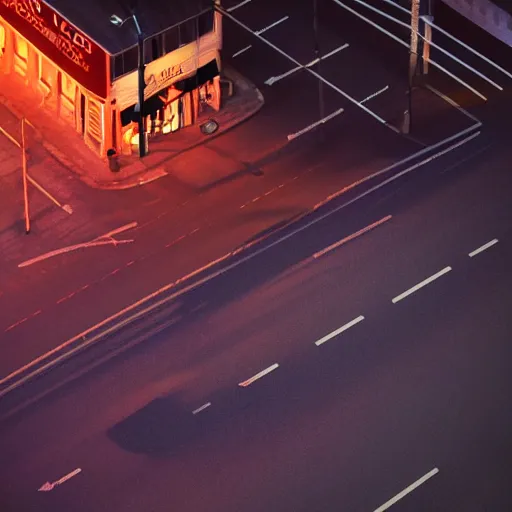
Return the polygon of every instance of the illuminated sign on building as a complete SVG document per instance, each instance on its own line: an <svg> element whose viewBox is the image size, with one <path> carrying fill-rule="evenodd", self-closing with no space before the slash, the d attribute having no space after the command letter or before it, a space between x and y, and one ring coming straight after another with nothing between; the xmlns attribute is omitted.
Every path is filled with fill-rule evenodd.
<svg viewBox="0 0 512 512"><path fill-rule="evenodd" d="M146 73L147 78L145 80L146 83L145 96L148 97L152 95L156 92L163 89L169 85L176 81L176 79L184 74L183 64L175 64L153 73L149 74ZM187 68L187 74L189 71Z"/></svg>
<svg viewBox="0 0 512 512"><path fill-rule="evenodd" d="M199 47L195 42L181 47L146 65L145 70L145 84L144 96L145 100L176 82L194 75L198 68L217 58L218 50L221 46L221 42L219 34L212 32L201 38ZM138 104L138 79L137 72L133 71L117 79L112 83L111 94L120 110Z"/></svg>
<svg viewBox="0 0 512 512"><path fill-rule="evenodd" d="M0 15L24 37L43 53L47 57L87 89L100 97L105 98L107 94L107 57L105 51L79 30L64 19L59 14L46 4L38 0L0 0Z"/></svg>

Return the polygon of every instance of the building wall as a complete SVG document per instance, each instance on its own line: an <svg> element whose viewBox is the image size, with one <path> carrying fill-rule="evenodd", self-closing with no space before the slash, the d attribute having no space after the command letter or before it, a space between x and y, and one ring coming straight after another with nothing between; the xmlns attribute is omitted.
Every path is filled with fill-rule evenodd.
<svg viewBox="0 0 512 512"><path fill-rule="evenodd" d="M107 84L107 77L111 77L110 67L113 60L100 48L91 41L90 63L84 62L79 71L97 88L104 91L104 97L98 96L86 88L58 63L62 61L67 67L71 64L55 49L60 47L46 37L43 43L50 48L47 55L28 40L39 41L41 32L33 28L48 22L46 13L35 13L31 19L41 16L39 25L13 17L12 11L6 11L21 28L16 28L0 15L0 72L18 81L34 93L34 101L48 109L82 136L89 147L103 158L110 147L124 153L132 153L138 138L133 135L137 124L132 122L127 126L122 120L122 112L136 104L138 99L138 71L130 72ZM147 64L146 69L146 80L148 84L145 93L146 99L165 90L166 97L165 120L159 111L158 117L147 118L148 131L153 134L156 126L160 133L172 132L196 122L203 107L208 104L215 110L220 109L220 82L217 76L204 85L181 95L171 89L174 83L185 80L196 75L199 68L215 60L219 74L221 69L220 52L222 44L221 14L215 13L212 31ZM56 38L63 37L58 31L68 35L70 24L66 24L65 32L57 21L52 29ZM28 30L25 38L18 30ZM172 95L176 93L177 100L173 101ZM100 88L102 79L106 87ZM80 38L88 40L84 33Z"/></svg>
<svg viewBox="0 0 512 512"><path fill-rule="evenodd" d="M105 100L91 93L84 88L73 78L61 69L30 42L0 17L0 72L30 89L34 95L34 101L56 115L70 127L81 135L89 147L100 156L104 156L106 146L105 133L107 135L105 113Z"/></svg>
<svg viewBox="0 0 512 512"><path fill-rule="evenodd" d="M215 60L219 74L221 69L220 51L222 43L221 15L215 12L213 30L194 41L148 63L145 69L145 81L147 85L144 92L145 101L150 100L161 92L165 97L166 108L160 109L156 117L146 116L146 125L148 136L171 133L196 122L207 95L211 99L209 103L215 111L220 108L220 82L218 77L198 88L183 94L173 88L173 85L196 75L198 69ZM114 149L123 154L130 154L137 150L138 139L137 132L138 127L135 121L129 123L123 122L123 113L138 104L138 73L137 69L114 80L111 87L112 112L112 124L116 127L114 139L116 143Z"/></svg>

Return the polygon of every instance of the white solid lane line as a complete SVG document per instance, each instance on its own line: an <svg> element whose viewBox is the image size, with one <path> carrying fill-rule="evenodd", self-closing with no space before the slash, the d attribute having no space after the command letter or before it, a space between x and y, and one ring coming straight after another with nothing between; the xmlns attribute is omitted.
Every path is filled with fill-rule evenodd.
<svg viewBox="0 0 512 512"><path fill-rule="evenodd" d="M240 55L251 48L252 46L253 45L249 45L245 47L238 51L232 55L233 58L238 56Z"/></svg>
<svg viewBox="0 0 512 512"><path fill-rule="evenodd" d="M359 102L362 104L363 104L381 94L387 90L389 89L389 85L371 94Z"/></svg>
<svg viewBox="0 0 512 512"><path fill-rule="evenodd" d="M316 259L331 251L352 240L360 236L391 219L392 217L390 214L382 219L373 223L350 235L327 247L315 253L312 257Z"/></svg>
<svg viewBox="0 0 512 512"><path fill-rule="evenodd" d="M429 472L413 483L398 494L376 509L375 508L374 512L383 512L390 508L394 504L421 485L434 476L439 472L439 468L434 468Z"/></svg>
<svg viewBox="0 0 512 512"><path fill-rule="evenodd" d="M208 402L193 411L192 412L193 415L195 415L202 411L211 406L211 402Z"/></svg>
<svg viewBox="0 0 512 512"><path fill-rule="evenodd" d="M392 299L392 301L394 304L405 298L423 287L434 281L445 274L451 271L453 269L448 266L421 282L404 292Z"/></svg>
<svg viewBox="0 0 512 512"><path fill-rule="evenodd" d="M349 43L345 43L324 55L319 58L316 59L307 65L307 67L309 67L315 63L319 62L320 60L324 60L349 47Z"/></svg>
<svg viewBox="0 0 512 512"><path fill-rule="evenodd" d="M278 25L285 21L290 17L288 16L284 16L284 17L274 22L268 26L260 30L253 32L257 35L261 35L261 34ZM248 45L235 53L232 57L237 57L251 48L252 48L252 45Z"/></svg>
<svg viewBox="0 0 512 512"><path fill-rule="evenodd" d="M267 79L264 83L269 86L301 70L305 68L309 68L313 66L319 62L324 60L349 47L349 43L347 43L333 50L325 55L315 59L311 61L304 66L298 66L288 71L283 74L277 76L273 76Z"/></svg>
<svg viewBox="0 0 512 512"><path fill-rule="evenodd" d="M332 113L320 120L315 122L303 129L293 134L289 134L287 137L288 141L293 140L310 131L318 126L327 122L335 117L340 114L344 112L344 108L341 108L336 111Z"/></svg>
<svg viewBox="0 0 512 512"><path fill-rule="evenodd" d="M229 8L227 8L228 13L229 12L232 12L246 4L250 2L252 0L244 0L238 4Z"/></svg>
<svg viewBox="0 0 512 512"><path fill-rule="evenodd" d="M489 248L498 243L499 239L494 239L489 242L481 246L468 254L469 257L473 257Z"/></svg>
<svg viewBox="0 0 512 512"><path fill-rule="evenodd" d="M273 371L279 367L279 363L274 363L274 364L263 370L258 373L252 377L240 383L239 384L240 387L246 387L248 386L257 380L268 374Z"/></svg>
<svg viewBox="0 0 512 512"><path fill-rule="evenodd" d="M255 30L255 34L260 35L274 27L289 19L289 16L285 16L280 19L274 22L268 26L260 30L256 31Z"/></svg>
<svg viewBox="0 0 512 512"><path fill-rule="evenodd" d="M318 346L335 337L363 320L364 320L364 316L361 315L339 328L327 335L316 341L315 340L315 345Z"/></svg>

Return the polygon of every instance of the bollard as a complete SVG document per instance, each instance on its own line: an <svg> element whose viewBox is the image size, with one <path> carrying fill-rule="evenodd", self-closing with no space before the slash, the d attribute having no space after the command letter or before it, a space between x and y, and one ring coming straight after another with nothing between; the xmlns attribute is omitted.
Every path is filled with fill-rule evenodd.
<svg viewBox="0 0 512 512"><path fill-rule="evenodd" d="M120 168L119 160L118 159L118 155L115 149L112 148L107 151L107 156L109 165L109 169L113 172L119 172Z"/></svg>

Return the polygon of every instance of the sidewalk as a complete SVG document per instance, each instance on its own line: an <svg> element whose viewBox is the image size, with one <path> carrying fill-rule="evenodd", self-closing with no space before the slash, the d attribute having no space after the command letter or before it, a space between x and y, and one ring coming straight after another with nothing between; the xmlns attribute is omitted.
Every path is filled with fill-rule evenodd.
<svg viewBox="0 0 512 512"><path fill-rule="evenodd" d="M115 173L109 170L107 161L96 156L85 144L79 135L61 120L56 118L47 110L37 104L34 100L33 94L22 84L8 76L0 76L0 103L18 118L25 117L34 126L36 138L54 158L71 171L77 174L83 182L94 188L109 189L125 189L142 185L167 174L159 165L186 151L205 143L248 119L262 108L264 101L262 94L254 85L230 67L223 70L223 78L233 82L233 96L223 98L223 106L219 112L199 119L198 123L174 133L150 140L149 153L142 161L137 155L120 157L121 170ZM214 119L220 126L213 135L204 135L198 127L207 119ZM0 127L3 122L0 118Z"/></svg>

